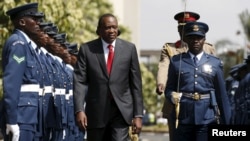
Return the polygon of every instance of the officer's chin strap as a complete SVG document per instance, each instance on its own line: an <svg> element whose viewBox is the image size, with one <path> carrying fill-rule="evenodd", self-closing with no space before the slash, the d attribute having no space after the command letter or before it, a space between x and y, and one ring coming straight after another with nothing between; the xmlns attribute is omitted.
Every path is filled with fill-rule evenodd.
<svg viewBox="0 0 250 141"><path fill-rule="evenodd" d="M176 118L176 128L178 128L179 120L179 114L180 104L180 100L175 104ZM180 73L181 63L182 54L181 52L180 59L179 68L178 75L178 79L177 83L178 81L177 88L177 93L180 93L179 89L180 85L179 87L180 83L180 75L181 71ZM183 45L184 30L184 26L182 26L181 33L181 48L185 47ZM187 0L183 0L184 2L184 15L186 11L186 8ZM185 20L185 16L183 16L183 21Z"/></svg>

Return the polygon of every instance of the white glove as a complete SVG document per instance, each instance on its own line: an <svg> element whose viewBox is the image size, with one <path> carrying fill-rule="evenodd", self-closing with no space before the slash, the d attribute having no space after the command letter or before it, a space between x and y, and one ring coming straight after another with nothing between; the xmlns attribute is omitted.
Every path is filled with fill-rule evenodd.
<svg viewBox="0 0 250 141"><path fill-rule="evenodd" d="M66 136L66 132L67 131L63 130L63 138L62 139L64 140Z"/></svg>
<svg viewBox="0 0 250 141"><path fill-rule="evenodd" d="M182 93L174 92L174 90L171 94L171 100L173 104L175 104L179 103L182 95Z"/></svg>
<svg viewBox="0 0 250 141"><path fill-rule="evenodd" d="M11 131L12 136L12 140L10 141L19 141L20 132L19 127L17 124L12 125L8 124L5 126L7 126L6 131L7 136Z"/></svg>

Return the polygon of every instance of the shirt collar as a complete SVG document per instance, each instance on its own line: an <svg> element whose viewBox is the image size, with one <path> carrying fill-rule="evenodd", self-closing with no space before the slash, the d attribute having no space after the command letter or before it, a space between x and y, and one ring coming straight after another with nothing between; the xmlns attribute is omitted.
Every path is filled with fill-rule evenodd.
<svg viewBox="0 0 250 141"><path fill-rule="evenodd" d="M41 52L42 50L44 54L47 54L49 52L43 47L39 48L41 49Z"/></svg>
<svg viewBox="0 0 250 141"><path fill-rule="evenodd" d="M109 44L106 42L101 38L102 43L103 47L103 49L107 49L108 45L109 45L111 44ZM114 47L115 49L115 46L116 40L114 40L111 45Z"/></svg>
<svg viewBox="0 0 250 141"><path fill-rule="evenodd" d="M196 55L192 54L190 51L189 53L192 59L195 55L196 56L198 60L199 61L204 53L203 50L202 52Z"/></svg>
<svg viewBox="0 0 250 141"><path fill-rule="evenodd" d="M37 46L35 42L30 39L27 34L22 31L23 30L15 29L18 31L23 35L25 39L32 47L32 48L36 49Z"/></svg>

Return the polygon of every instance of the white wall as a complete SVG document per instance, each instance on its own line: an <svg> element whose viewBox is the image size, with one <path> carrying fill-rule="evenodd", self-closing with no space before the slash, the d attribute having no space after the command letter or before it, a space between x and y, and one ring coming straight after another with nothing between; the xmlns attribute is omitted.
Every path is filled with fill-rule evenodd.
<svg viewBox="0 0 250 141"><path fill-rule="evenodd" d="M131 32L131 40L136 46L139 54L140 51L139 51L141 47L140 46L140 10L140 6L141 0L108 0L113 4L114 10L114 14L118 16L118 20L119 24L121 24L127 27L129 27L129 29Z"/></svg>

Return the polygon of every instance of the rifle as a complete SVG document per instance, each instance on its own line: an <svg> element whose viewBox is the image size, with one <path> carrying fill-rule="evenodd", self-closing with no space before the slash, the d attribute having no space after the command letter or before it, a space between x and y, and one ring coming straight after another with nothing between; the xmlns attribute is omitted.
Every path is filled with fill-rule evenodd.
<svg viewBox="0 0 250 141"><path fill-rule="evenodd" d="M216 92L212 91L210 93L211 103L212 107L213 105L213 109L215 113L215 117L217 124L220 124L220 111L218 107L215 95L215 93Z"/></svg>

